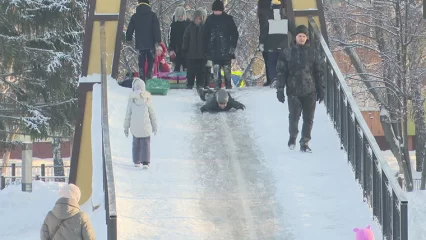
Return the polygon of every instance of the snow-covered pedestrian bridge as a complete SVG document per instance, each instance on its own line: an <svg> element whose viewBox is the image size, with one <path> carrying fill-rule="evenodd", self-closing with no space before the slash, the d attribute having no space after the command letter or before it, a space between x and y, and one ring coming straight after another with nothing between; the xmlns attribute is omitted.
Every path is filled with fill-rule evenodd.
<svg viewBox="0 0 426 240"><path fill-rule="evenodd" d="M372 224L378 237L381 231L373 224L371 212L361 198L361 191L346 160L345 152L340 149L339 139L326 114L325 105L319 105L316 114L311 145L314 153L303 153L297 150L290 151L287 146L288 134L288 116L287 105L278 103L274 89L249 88L236 91L235 97L246 105L247 110L216 114L200 114L199 109L202 103L194 92L189 90L171 90L167 96L154 96L154 102L160 127L157 136L151 136L151 166L148 171L133 167L131 149L132 139L124 137L123 122L129 89L123 88L111 81L108 94L111 149L116 190L118 225L118 239L312 239L322 236L331 236L327 239L348 239L354 227Z"/></svg>
<svg viewBox="0 0 426 240"><path fill-rule="evenodd" d="M94 209L105 205L107 233L104 239L112 240L155 239L301 239L350 239L353 235L352 228L372 225L377 239L383 238L408 240L407 200L389 170L341 74L315 21L321 23L322 32L327 35L321 0L288 1L290 17L298 24L308 24L311 44L323 57L326 71L326 106L319 104L315 115L311 146L314 152L309 154L287 149L288 131L288 118L287 105L277 102L275 90L267 88L245 88L235 92L235 97L246 105L246 111L215 114L201 114L199 108L202 103L194 92L187 90L170 90L167 96L155 96L153 100L159 123L158 135L151 138L151 166L148 171L133 167L131 156L132 139L124 137L123 124L129 89L119 87L113 78L117 75L119 59L121 30L124 19L125 4L120 6L120 14L109 14L112 10L104 11L90 0L91 8L87 22L83 61L83 76L79 88L79 105L81 110L75 134L71 165L70 182L75 183L82 189L82 202ZM116 35L115 43L105 37ZM373 219L373 213L381 225L377 226ZM355 182L352 167L359 183Z"/></svg>

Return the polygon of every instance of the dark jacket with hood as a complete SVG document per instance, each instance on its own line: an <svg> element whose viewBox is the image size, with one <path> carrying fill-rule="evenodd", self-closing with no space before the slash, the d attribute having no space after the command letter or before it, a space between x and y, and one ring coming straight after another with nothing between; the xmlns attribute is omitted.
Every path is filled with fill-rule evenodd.
<svg viewBox="0 0 426 240"><path fill-rule="evenodd" d="M311 93L317 92L318 93L323 93L323 76L324 72L319 55L309 45L309 40L307 40L304 46L295 44L290 48L286 49L280 53L277 65L277 89L281 89L286 88L287 96L305 96Z"/></svg>
<svg viewBox="0 0 426 240"><path fill-rule="evenodd" d="M95 240L96 238L88 217L85 213L80 211L79 205L77 200L66 198L60 198L56 203L54 209L47 214L42 227L40 234L40 240L69 240L71 239L76 240ZM54 232L63 219L61 226L55 234ZM54 238L50 237L54 234Z"/></svg>
<svg viewBox="0 0 426 240"><path fill-rule="evenodd" d="M188 59L205 59L206 57L204 52L203 39L203 33L204 25L202 22L198 25L197 26L194 22L190 22L192 23L186 28L183 39L183 50L186 55ZM201 22L203 18L203 14L201 10L196 10L194 13L193 19L195 20L196 17L200 17Z"/></svg>
<svg viewBox="0 0 426 240"><path fill-rule="evenodd" d="M183 36L187 27L190 25L191 21L187 19L183 21L175 21L171 24L170 29L170 39L168 49L169 47L169 51L175 51L176 55L179 55L183 53L182 48L183 40Z"/></svg>
<svg viewBox="0 0 426 240"><path fill-rule="evenodd" d="M133 36L133 32L135 32L135 45L136 49L141 50L155 50L155 44L159 44L161 41L161 34L159 21L156 14L152 11L150 5L146 3L140 3L136 9L136 13L132 15L127 29L126 36L126 41L131 41Z"/></svg>
<svg viewBox="0 0 426 240"><path fill-rule="evenodd" d="M224 12L220 15L213 15L208 16L204 25L203 35L203 39L205 51L208 60L217 61L226 60L230 60L235 58L235 54L230 54L231 49L235 50L237 46L239 35L237 27L232 17Z"/></svg>
<svg viewBox="0 0 426 240"><path fill-rule="evenodd" d="M232 109L232 108L239 109L245 109L245 106L241 103L232 98L229 92L228 95L228 101L226 107L223 109L220 108L216 100L216 98L217 90L213 95L213 96L208 99L206 104L203 106L200 109L202 113L205 112L219 112L228 111Z"/></svg>

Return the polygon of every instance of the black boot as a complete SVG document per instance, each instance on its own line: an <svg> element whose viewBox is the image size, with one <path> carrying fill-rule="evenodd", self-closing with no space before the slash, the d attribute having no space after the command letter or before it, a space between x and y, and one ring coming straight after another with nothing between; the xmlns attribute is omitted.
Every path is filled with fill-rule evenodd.
<svg viewBox="0 0 426 240"><path fill-rule="evenodd" d="M300 149L302 152L306 152L311 153L312 151L308 145L306 144L302 145L301 145Z"/></svg>
<svg viewBox="0 0 426 240"><path fill-rule="evenodd" d="M152 71L148 71L147 75L145 79L145 81L152 79Z"/></svg>
<svg viewBox="0 0 426 240"><path fill-rule="evenodd" d="M288 145L289 149L293 150L295 147L296 142L296 138L294 137L290 137L288 143Z"/></svg>

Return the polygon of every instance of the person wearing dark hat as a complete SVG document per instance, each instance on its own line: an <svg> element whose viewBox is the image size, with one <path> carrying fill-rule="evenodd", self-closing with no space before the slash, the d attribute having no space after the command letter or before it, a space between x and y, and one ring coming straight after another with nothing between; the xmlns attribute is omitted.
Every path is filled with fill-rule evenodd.
<svg viewBox="0 0 426 240"><path fill-rule="evenodd" d="M288 145L290 149L294 149L298 132L298 123L302 112L303 114L303 123L302 132L300 140L300 150L304 152L311 152L309 145L315 110L317 100L320 104L324 98L323 71L322 63L319 55L309 46L309 42L307 38L308 32L307 26L299 25L295 31L296 36L295 45L290 48L285 50L280 54L277 66L277 99L284 104L285 99L284 92L285 87L288 99L289 119L289 131L290 135Z"/></svg>
<svg viewBox="0 0 426 240"><path fill-rule="evenodd" d="M135 33L135 47L139 52L138 62L139 68L139 77L144 81L152 78L153 67L154 63L154 59L156 47L161 41L161 37L160 24L156 14L152 10L148 0L138 0L138 4L136 9L136 13L132 15L126 33L126 41L131 42L133 37L133 33ZM145 75L144 70L145 62L147 62L148 68L147 74Z"/></svg>
<svg viewBox="0 0 426 240"><path fill-rule="evenodd" d="M216 89L220 89L222 83L219 79L221 66L223 68L226 88L231 89L232 88L231 77L231 60L235 58L235 50L237 46L239 35L237 27L232 16L225 13L224 10L224 6L223 2L219 0L215 0L212 5L213 14L207 17L204 27L203 34L203 41L206 57L207 55L207 60L211 60L213 64L213 68L214 80L216 84Z"/></svg>
<svg viewBox="0 0 426 240"><path fill-rule="evenodd" d="M230 94L230 93L223 89L220 89L215 92L211 90L210 90L208 99L205 105L200 108L201 112L201 113L208 112L217 112L228 111L234 108L237 110L245 110L245 105L235 100Z"/></svg>

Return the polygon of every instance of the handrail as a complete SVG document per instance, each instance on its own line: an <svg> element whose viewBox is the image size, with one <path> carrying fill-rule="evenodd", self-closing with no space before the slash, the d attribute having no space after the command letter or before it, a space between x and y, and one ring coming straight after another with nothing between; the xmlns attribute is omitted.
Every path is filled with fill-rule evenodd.
<svg viewBox="0 0 426 240"><path fill-rule="evenodd" d="M408 202L404 193L394 177L388 164L383 157L380 149L347 85L344 77L340 70L313 17L309 16L309 35L311 46L314 50L319 52L326 64L325 79L325 104L329 115L341 139L342 146L345 150L347 154L355 173L356 178L362 187L364 198L372 209L374 215L382 226L383 238L389 239L408 240Z"/></svg>
<svg viewBox="0 0 426 240"><path fill-rule="evenodd" d="M108 116L108 108L107 83L106 60L106 45L105 26L105 22L101 20L100 25L100 39L101 61L101 83L102 105L102 124L103 162L104 181L105 201L106 216L107 232L107 240L117 240L117 220L116 205L115 186L111 154L110 139Z"/></svg>

